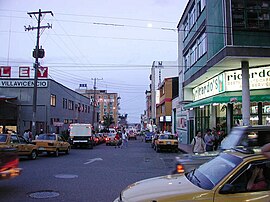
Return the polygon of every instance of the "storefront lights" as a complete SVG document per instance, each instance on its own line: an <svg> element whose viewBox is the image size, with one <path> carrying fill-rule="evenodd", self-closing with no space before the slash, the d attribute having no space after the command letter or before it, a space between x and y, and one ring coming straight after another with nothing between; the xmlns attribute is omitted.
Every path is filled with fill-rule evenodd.
<svg viewBox="0 0 270 202"><path fill-rule="evenodd" d="M200 108L204 108L203 104L201 107L200 105Z"/></svg>

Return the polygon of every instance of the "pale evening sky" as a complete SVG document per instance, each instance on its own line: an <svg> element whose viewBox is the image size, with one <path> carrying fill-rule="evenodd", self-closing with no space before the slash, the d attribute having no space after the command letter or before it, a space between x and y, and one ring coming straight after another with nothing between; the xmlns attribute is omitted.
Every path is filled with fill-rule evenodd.
<svg viewBox="0 0 270 202"><path fill-rule="evenodd" d="M140 122L140 116L146 108L144 91L149 90L149 78L151 65L154 60L163 61L177 61L177 34L176 27L181 17L188 0L72 0L0 0L0 66L12 66L12 77L18 77L18 66L32 66L34 61L32 51L36 43L36 31L25 31L24 26L37 26L37 21L34 17L30 18L27 12L41 11L53 11L54 17L47 13L40 25L52 24L52 29L45 29L40 38L40 44L46 50L45 57L40 60L41 65L49 67L49 77L73 90L79 87L79 84L87 84L89 89L93 88L93 78L103 79L97 82L97 89L104 89L114 93L118 93L121 98L120 103L120 114L128 113L128 123Z"/></svg>

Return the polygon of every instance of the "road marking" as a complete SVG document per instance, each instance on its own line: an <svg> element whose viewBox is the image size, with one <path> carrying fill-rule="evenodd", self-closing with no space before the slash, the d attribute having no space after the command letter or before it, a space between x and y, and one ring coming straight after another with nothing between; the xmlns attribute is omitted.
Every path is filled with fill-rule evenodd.
<svg viewBox="0 0 270 202"><path fill-rule="evenodd" d="M96 161L100 161L104 159L101 158L93 158L95 159L90 159L86 162L83 164L88 164L92 163Z"/></svg>

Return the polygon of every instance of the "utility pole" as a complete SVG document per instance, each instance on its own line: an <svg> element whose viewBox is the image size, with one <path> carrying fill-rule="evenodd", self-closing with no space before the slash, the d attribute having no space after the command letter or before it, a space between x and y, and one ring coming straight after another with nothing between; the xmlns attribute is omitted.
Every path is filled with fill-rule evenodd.
<svg viewBox="0 0 270 202"><path fill-rule="evenodd" d="M44 50L39 48L40 30L41 29L43 30L47 28L52 28L52 25L48 24L46 26L42 26L40 25L41 21L41 17L42 17L49 13L53 16L53 15L52 11L41 11L41 9L40 8L38 12L28 12L27 14L32 18L33 14L34 15L38 23L37 27L33 27L29 25L27 28L25 25L25 31L28 31L37 29L37 36L36 47L33 52L33 57L35 58L34 69L34 81L33 100L33 108L32 127L32 137L35 137L36 133L36 118L37 98L37 80L39 63L38 59L44 57Z"/></svg>
<svg viewBox="0 0 270 202"><path fill-rule="evenodd" d="M95 78L91 78L91 80L94 80L94 86L93 87L94 91L94 95L93 108L92 123L92 127L94 127L95 119L95 115L96 101L96 81L99 80L104 80L101 78L102 79Z"/></svg>

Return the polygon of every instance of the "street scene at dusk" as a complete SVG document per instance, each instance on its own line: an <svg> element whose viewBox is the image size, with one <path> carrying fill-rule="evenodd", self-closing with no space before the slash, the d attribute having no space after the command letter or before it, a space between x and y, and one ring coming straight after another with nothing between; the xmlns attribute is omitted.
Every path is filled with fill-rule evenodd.
<svg viewBox="0 0 270 202"><path fill-rule="evenodd" d="M88 0L66 1L0 0L0 104L0 198L4 201L83 201L88 202L191 201L234 202L245 201L270 202L270 14L270 0L167 0L123 1Z"/></svg>

